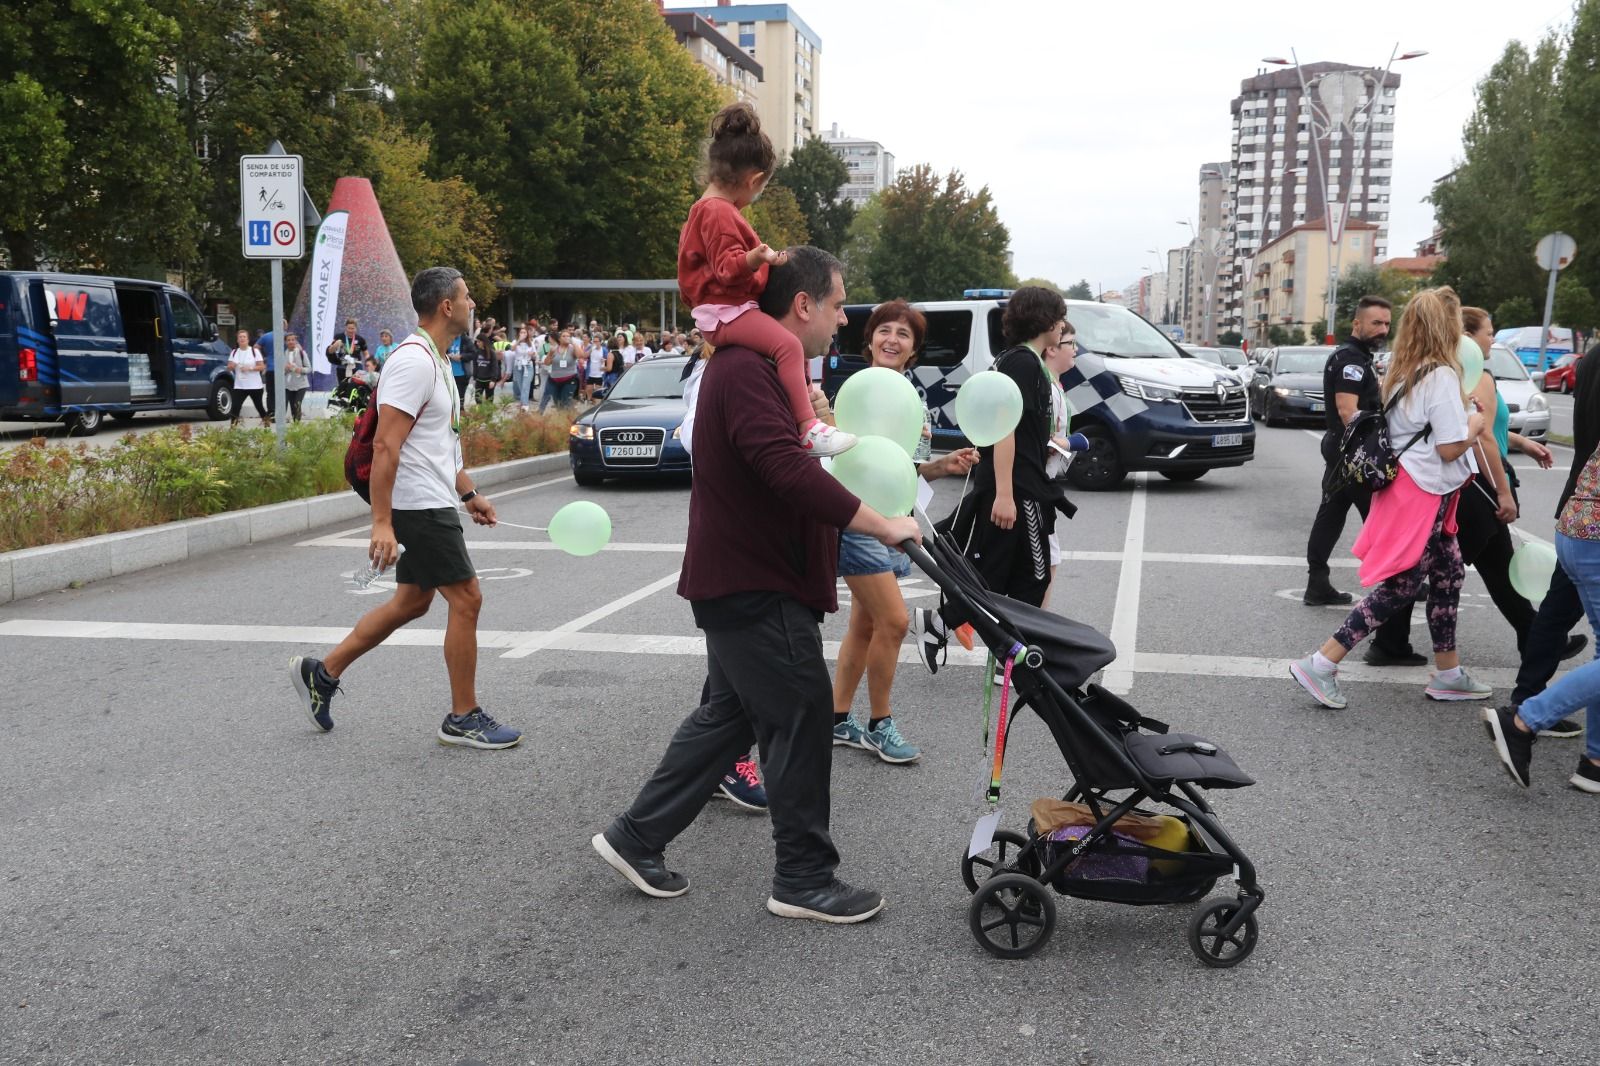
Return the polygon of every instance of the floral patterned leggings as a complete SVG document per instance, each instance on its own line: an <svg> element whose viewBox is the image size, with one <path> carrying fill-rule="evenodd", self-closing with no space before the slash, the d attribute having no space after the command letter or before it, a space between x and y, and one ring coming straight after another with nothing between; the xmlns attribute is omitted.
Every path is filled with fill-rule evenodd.
<svg viewBox="0 0 1600 1066"><path fill-rule="evenodd" d="M1334 635L1335 641L1348 651L1400 610L1410 610L1425 576L1428 582L1428 624L1435 652L1455 651L1458 604L1465 570L1456 536L1444 531L1444 519L1449 500L1446 496L1441 505L1419 563L1412 569L1384 580L1355 605L1344 623Z"/></svg>

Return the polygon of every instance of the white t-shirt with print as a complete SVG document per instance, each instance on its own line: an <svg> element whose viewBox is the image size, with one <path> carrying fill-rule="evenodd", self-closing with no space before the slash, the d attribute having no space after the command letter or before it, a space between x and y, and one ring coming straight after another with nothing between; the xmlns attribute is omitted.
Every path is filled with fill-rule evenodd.
<svg viewBox="0 0 1600 1066"><path fill-rule="evenodd" d="M227 362L233 371L234 387L241 390L262 389L264 385L262 374L255 369L257 362L262 361L260 354L253 348L233 349Z"/></svg>
<svg viewBox="0 0 1600 1066"><path fill-rule="evenodd" d="M448 367L433 356L428 339L419 333L406 338L387 359L381 378L377 400L381 408L388 405L416 419L401 449L391 505L395 510L418 510L457 507L456 474L462 467L459 437L454 427L458 417L459 396Z"/></svg>
<svg viewBox="0 0 1600 1066"><path fill-rule="evenodd" d="M1467 452L1454 460L1447 461L1438 456L1437 445L1463 442L1468 437L1468 418L1462 394L1460 377L1450 367L1438 367L1427 375L1416 387L1406 390L1387 418L1391 445L1397 450L1404 448L1425 425L1431 424L1431 434L1406 450L1399 461L1415 483L1426 492L1437 495L1446 495L1463 485L1472 471Z"/></svg>

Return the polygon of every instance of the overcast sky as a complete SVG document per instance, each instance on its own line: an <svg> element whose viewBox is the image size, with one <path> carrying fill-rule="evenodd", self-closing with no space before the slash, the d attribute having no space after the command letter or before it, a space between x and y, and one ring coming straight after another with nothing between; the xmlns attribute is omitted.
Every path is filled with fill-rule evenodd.
<svg viewBox="0 0 1600 1066"><path fill-rule="evenodd" d="M1110 290L1165 265L1164 250L1188 242L1188 231L1175 220L1195 216L1199 165L1230 158L1230 102L1263 58L1297 49L1301 60L1383 65L1394 45L1431 54L1395 66L1402 79L1397 105L1389 252L1407 256L1431 230L1431 208L1420 200L1459 159L1461 129L1473 106L1474 88L1512 38L1530 43L1570 21L1572 0L1458 0L1450 4L1412 0L1346 0L1341 4L1281 3L1258 8L1183 0L1098 3L1067 0L800 0L790 5L823 39L822 124L881 141L903 166L927 161L941 171L959 167L974 187L988 184L1011 234L1018 276L1045 276L1065 286L1083 277ZM1159 266L1148 249L1163 251Z"/></svg>

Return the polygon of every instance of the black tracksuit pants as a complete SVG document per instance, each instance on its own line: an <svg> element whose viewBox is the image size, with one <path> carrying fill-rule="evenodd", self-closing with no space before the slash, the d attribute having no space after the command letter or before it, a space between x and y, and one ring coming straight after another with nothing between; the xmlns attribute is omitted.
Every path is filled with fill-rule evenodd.
<svg viewBox="0 0 1600 1066"><path fill-rule="evenodd" d="M828 885L840 860L829 833L833 711L831 678L824 658L819 626L811 610L785 596L757 623L737 629L706 630L709 698L680 724L659 764L629 809L604 832L608 841L622 855L635 858L659 854L694 821L733 762L758 742L776 849L775 891L804 891Z"/></svg>

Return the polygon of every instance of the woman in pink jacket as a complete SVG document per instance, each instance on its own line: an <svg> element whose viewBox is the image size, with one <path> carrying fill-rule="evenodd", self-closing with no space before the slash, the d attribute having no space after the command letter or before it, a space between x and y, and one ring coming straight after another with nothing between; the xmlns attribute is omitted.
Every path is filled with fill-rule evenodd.
<svg viewBox="0 0 1600 1066"><path fill-rule="evenodd" d="M1424 580L1427 584L1428 626L1433 639L1437 670L1424 693L1435 700L1485 700L1493 690L1475 681L1461 668L1456 645L1456 619L1464 569L1456 534L1456 494L1473 474L1468 454L1488 424L1486 416L1465 398L1458 349L1463 330L1459 302L1450 290L1430 289L1415 294L1403 313L1383 389L1391 444L1401 452L1399 477L1376 495L1353 552L1362 560L1360 575L1362 586L1376 585L1353 609L1341 628L1315 652L1290 664L1290 675L1322 705L1339 710L1347 705L1337 679L1338 664L1360 642L1398 610L1409 610Z"/></svg>

